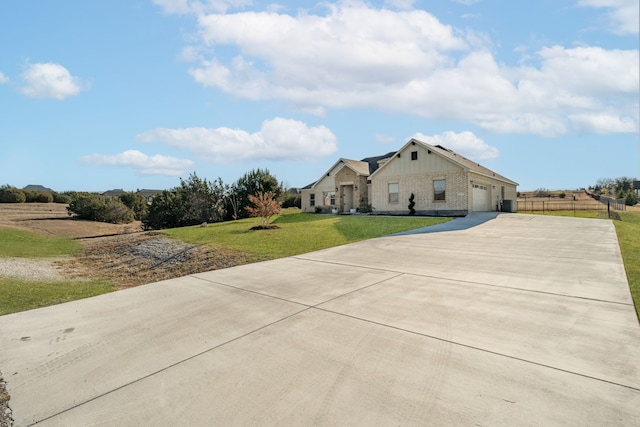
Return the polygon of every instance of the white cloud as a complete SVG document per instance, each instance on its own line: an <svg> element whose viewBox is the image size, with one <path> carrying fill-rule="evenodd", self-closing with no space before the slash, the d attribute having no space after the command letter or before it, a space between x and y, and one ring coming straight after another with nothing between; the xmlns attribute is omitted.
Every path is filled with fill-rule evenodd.
<svg viewBox="0 0 640 427"><path fill-rule="evenodd" d="M448 131L437 135L429 136L419 133L415 134L411 137L431 145L441 145L475 161L484 160L490 160L498 157L499 153L498 149L489 145L470 131L466 131L458 133Z"/></svg>
<svg viewBox="0 0 640 427"><path fill-rule="evenodd" d="M279 118L263 121L260 131L252 133L240 129L220 128L196 128L174 129L159 128L137 135L137 139L142 142L149 142L158 141L174 147L187 149L199 158L212 163L226 163L243 160L257 159L266 160L283 160L296 161L314 159L332 154L337 151L337 144L335 135L325 126L311 127L301 121Z"/></svg>
<svg viewBox="0 0 640 427"><path fill-rule="evenodd" d="M83 85L77 77L71 75L69 71L63 66L55 63L35 63L27 66L21 77L23 81L24 85L20 88L20 92L29 97L38 98L49 98L61 100L68 97L78 95L83 88Z"/></svg>
<svg viewBox="0 0 640 427"><path fill-rule="evenodd" d="M9 82L9 78L1 72L0 73L0 84L4 84Z"/></svg>
<svg viewBox="0 0 640 427"><path fill-rule="evenodd" d="M385 5L394 8L402 10L409 10L413 8L415 3L415 0L385 0Z"/></svg>
<svg viewBox="0 0 640 427"><path fill-rule="evenodd" d="M202 1L196 0L153 0L153 3L160 7L166 14L197 14L213 12L216 13L226 13L229 9L242 7L252 4L251 0L206 0Z"/></svg>
<svg viewBox="0 0 640 427"><path fill-rule="evenodd" d="M115 155L99 154L94 154L81 157L79 161L94 166L108 166L129 167L135 169L140 175L158 175L179 176L183 174L195 164L189 159L179 159L174 157L159 155L149 156L137 150L128 150Z"/></svg>
<svg viewBox="0 0 640 427"><path fill-rule="evenodd" d="M302 111L324 116L326 109L371 108L419 116L429 119L469 121L493 132L512 133L528 133L545 136L558 136L584 128L584 117L605 111L626 124L629 116L633 126L611 126L609 122L593 121L604 125L597 132L626 132L631 128L637 131L638 50L610 50L593 47L567 48L560 46L547 47L528 57L523 66L509 66L499 63L491 52L491 40L470 30L463 32L443 24L424 10L398 11L374 8L360 1L325 4L327 13L318 15L304 10L294 16L275 12L256 12L199 15L200 49L189 72L198 83L250 100L282 99L290 102ZM211 54L221 50L233 52L229 57Z"/></svg>
<svg viewBox="0 0 640 427"><path fill-rule="evenodd" d="M600 8L604 8L609 10L606 15L609 21L609 30L614 33L622 35L631 34L638 34L640 30L640 3L636 0L578 0L577 5L583 7Z"/></svg>

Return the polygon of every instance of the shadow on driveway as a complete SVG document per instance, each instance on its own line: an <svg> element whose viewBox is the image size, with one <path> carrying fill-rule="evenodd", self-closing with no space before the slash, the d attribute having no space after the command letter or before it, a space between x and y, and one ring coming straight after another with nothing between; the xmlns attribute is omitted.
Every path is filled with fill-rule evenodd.
<svg viewBox="0 0 640 427"><path fill-rule="evenodd" d="M453 231L460 231L469 229L495 219L500 215L500 212L473 212L462 218L457 218L447 222L431 226L421 228L398 233L389 236L396 236L420 234Z"/></svg>

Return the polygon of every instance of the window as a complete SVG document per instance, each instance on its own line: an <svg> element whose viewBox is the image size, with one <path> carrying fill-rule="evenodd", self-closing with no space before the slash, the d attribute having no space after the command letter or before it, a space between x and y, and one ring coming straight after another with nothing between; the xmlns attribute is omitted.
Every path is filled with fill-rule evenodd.
<svg viewBox="0 0 640 427"><path fill-rule="evenodd" d="M411 158L412 162L413 160L417 160L418 158L418 152L416 151L412 151L411 154Z"/></svg>
<svg viewBox="0 0 640 427"><path fill-rule="evenodd" d="M315 205L315 195L316 194L312 193L310 195L310 207L314 207Z"/></svg>
<svg viewBox="0 0 640 427"><path fill-rule="evenodd" d="M445 199L445 188L446 190L445 180L435 180L433 181L434 191L434 200L437 201L444 201Z"/></svg>
<svg viewBox="0 0 640 427"><path fill-rule="evenodd" d="M389 199L389 203L398 203L399 201L399 184L397 183L389 183L388 185Z"/></svg>
<svg viewBox="0 0 640 427"><path fill-rule="evenodd" d="M336 195L335 191L332 191L328 192L323 192L323 204L326 206L333 206L336 204L335 201L335 195Z"/></svg>

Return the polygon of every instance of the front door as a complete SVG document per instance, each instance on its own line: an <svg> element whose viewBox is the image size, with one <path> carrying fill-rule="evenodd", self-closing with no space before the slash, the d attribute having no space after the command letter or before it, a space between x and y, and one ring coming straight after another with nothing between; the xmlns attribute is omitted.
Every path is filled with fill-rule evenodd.
<svg viewBox="0 0 640 427"><path fill-rule="evenodd" d="M354 208L353 202L354 196L354 192L353 187L352 185L342 186L344 204L343 202L343 212L349 213L350 209Z"/></svg>

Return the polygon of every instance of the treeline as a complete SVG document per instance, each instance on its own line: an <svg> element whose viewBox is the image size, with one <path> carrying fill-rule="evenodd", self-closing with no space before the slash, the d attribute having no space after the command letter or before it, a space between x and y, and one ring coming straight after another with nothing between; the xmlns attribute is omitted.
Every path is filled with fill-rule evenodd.
<svg viewBox="0 0 640 427"><path fill-rule="evenodd" d="M36 191L20 189L7 185L0 186L0 203L60 203L65 204L70 203L71 197L65 193L61 193L42 191Z"/></svg>
<svg viewBox="0 0 640 427"><path fill-rule="evenodd" d="M625 199L625 204L628 206L633 206L638 203L639 199L634 187L634 179L627 177L621 177L617 178L604 178L598 179L595 185L589 187L589 191L594 195L598 197L601 196L606 196L618 199Z"/></svg>
<svg viewBox="0 0 640 427"><path fill-rule="evenodd" d="M146 229L158 229L171 228L245 218L250 216L251 198L259 193L272 193L275 201L282 207L301 207L300 195L287 192L274 176L267 170L257 169L248 172L232 184L224 184L220 178L214 181L199 178L194 172L186 179L180 179L180 185L172 189L163 191L155 195L149 204L141 194L133 192L124 193L116 197L106 197L95 193L79 192L68 192L61 194L42 192L36 197L31 192L8 186L0 187L0 202L9 203L37 202L46 203L51 202L68 203L67 212L80 219L111 223L129 223L135 220L141 221Z"/></svg>

